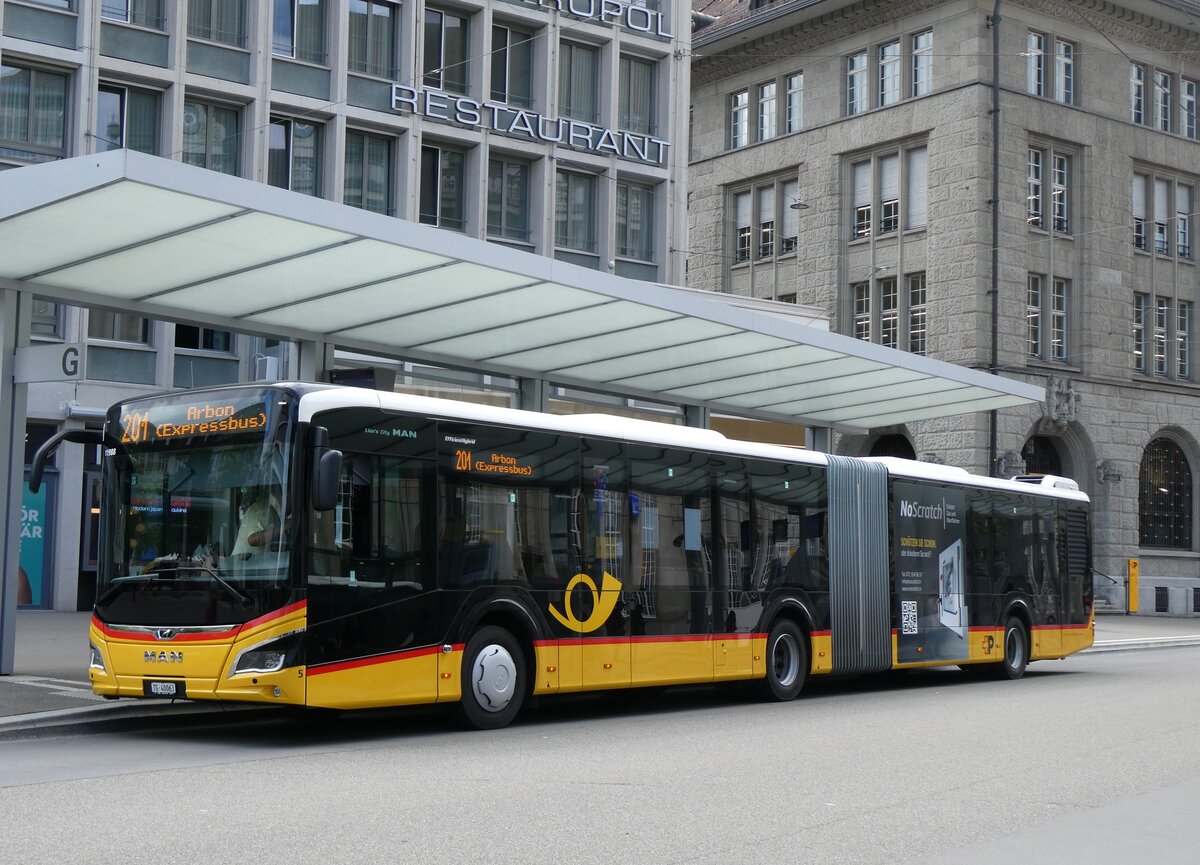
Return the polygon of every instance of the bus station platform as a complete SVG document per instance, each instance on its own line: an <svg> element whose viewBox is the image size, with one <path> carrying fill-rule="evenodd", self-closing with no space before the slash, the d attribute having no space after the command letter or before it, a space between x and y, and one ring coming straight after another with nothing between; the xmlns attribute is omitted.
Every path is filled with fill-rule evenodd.
<svg viewBox="0 0 1200 865"><path fill-rule="evenodd" d="M90 612L18 611L14 671L12 676L0 676L0 739L25 738L79 732L81 728L100 728L125 722L140 724L158 718L271 709L248 704L224 704L201 701L106 700L91 693L87 670L88 652L87 636ZM1200 618L1104 614L1095 617L1096 644L1085 653L1137 650L1200 645Z"/></svg>

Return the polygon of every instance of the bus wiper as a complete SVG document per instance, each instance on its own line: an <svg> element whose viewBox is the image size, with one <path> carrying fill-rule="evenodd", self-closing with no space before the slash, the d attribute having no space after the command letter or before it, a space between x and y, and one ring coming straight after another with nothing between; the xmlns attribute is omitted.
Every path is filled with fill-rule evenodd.
<svg viewBox="0 0 1200 865"><path fill-rule="evenodd" d="M183 564L181 563L176 566L179 571L191 570L205 573L237 599L244 607L249 608L254 605L254 601L220 576L218 570L214 567L200 563Z"/></svg>

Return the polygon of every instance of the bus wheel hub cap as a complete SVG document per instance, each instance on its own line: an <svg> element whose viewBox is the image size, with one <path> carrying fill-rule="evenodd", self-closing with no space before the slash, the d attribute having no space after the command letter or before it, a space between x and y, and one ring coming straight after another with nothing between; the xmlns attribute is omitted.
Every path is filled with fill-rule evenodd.
<svg viewBox="0 0 1200 865"><path fill-rule="evenodd" d="M513 698L516 679L516 665L510 653L502 646L492 645L483 649L477 657L475 662L472 676L474 692L481 707L493 712L499 712L506 708Z"/></svg>

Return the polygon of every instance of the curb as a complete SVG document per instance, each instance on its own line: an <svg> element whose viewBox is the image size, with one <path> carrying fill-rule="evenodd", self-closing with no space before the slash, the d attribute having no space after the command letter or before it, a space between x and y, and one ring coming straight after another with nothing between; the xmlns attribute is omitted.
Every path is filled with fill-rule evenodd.
<svg viewBox="0 0 1200 865"><path fill-rule="evenodd" d="M131 700L104 705L80 707L14 715L0 719L0 741L45 738L63 735L75 735L86 732L112 732L141 729L160 728L165 724L189 725L200 719L219 714L229 713L241 716L240 720L255 720L260 716L265 717L278 713L278 707L264 707L252 704L207 703L196 701L156 704Z"/></svg>

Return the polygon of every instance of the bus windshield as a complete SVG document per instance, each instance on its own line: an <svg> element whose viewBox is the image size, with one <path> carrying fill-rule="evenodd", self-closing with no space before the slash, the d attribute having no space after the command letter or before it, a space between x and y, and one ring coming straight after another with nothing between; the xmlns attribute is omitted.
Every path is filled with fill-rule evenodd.
<svg viewBox="0 0 1200 865"><path fill-rule="evenodd" d="M290 585L290 462L276 423L276 435L242 431L180 436L155 435L153 422L166 408L148 409L147 437L133 442L127 424L119 447L107 451L105 510L109 547L102 559L97 609L108 621L130 624L165 622L177 625L216 625L246 621L269 606ZM157 429L173 431L181 426L160 422Z"/></svg>

